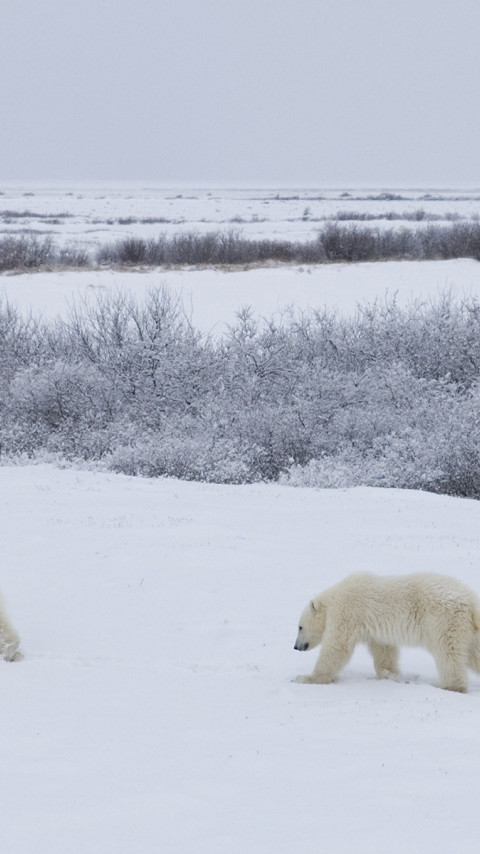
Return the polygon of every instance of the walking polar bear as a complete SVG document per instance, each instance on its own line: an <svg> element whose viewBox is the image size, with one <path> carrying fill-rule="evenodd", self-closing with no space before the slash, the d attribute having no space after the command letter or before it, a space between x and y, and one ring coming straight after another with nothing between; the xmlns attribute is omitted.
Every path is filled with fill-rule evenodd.
<svg viewBox="0 0 480 854"><path fill-rule="evenodd" d="M368 573L359 573L350 576L313 599L301 614L295 648L302 651L323 645L311 676L298 676L296 682L327 684L331 682L350 659L357 643L366 643L373 657L377 678L387 678L398 674L398 645L423 646L433 655L438 669L441 688L464 693L467 689L467 667L480 673L480 601L468 587L455 579L431 573L423 573L401 576L381 577Z"/></svg>
<svg viewBox="0 0 480 854"><path fill-rule="evenodd" d="M23 657L21 652L19 651L20 639L18 634L8 619L3 601L0 595L0 655L6 661L18 661Z"/></svg>

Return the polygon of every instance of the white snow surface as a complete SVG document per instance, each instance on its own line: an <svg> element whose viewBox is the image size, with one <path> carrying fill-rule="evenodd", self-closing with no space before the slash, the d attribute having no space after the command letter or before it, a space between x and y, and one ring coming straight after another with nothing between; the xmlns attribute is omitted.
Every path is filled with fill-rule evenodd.
<svg viewBox="0 0 480 854"><path fill-rule="evenodd" d="M249 306L259 318L278 318L293 305L298 313L327 308L352 316L358 306L395 298L400 307L416 301L434 301L447 292L458 300L472 296L480 298L480 264L470 258L450 261L427 261L377 262L356 264L284 265L237 270L187 268L183 269L136 271L102 270L52 272L6 275L0 277L0 295L19 308L23 314L33 313L48 318L67 316L73 305L81 306L84 301L90 302L100 295L122 291L142 301L147 291L164 287L175 298L179 297L188 316L199 331L219 336L233 323L239 310Z"/></svg>
<svg viewBox="0 0 480 854"><path fill-rule="evenodd" d="M358 651L335 685L295 685L293 678L312 669L316 653L294 653L298 615L310 597L353 570L372 570L384 574L428 570L450 573L480 591L480 503L422 493L367 489L325 491L268 485L220 486L39 466L0 467L1 539L4 557L1 584L10 615L23 637L24 662L0 665L2 685L2 850L11 854L158 854L159 850L180 854L283 854L298 851L419 853L476 851L480 834L478 787L480 772L480 677L472 674L467 696L437 689L434 661L421 650L402 651L402 681L376 681L366 650Z"/></svg>

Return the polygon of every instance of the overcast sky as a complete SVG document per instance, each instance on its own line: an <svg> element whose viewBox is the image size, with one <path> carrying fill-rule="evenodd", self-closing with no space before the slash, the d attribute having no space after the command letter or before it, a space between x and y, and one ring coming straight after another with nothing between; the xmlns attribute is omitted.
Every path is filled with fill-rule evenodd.
<svg viewBox="0 0 480 854"><path fill-rule="evenodd" d="M111 180L193 184L344 186L480 186L480 0L0 0L0 181Z"/></svg>

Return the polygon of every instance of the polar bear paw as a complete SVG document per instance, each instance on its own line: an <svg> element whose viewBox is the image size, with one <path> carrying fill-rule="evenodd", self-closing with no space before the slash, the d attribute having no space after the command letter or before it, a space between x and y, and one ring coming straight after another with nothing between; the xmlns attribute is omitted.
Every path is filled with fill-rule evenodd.
<svg viewBox="0 0 480 854"><path fill-rule="evenodd" d="M304 684L330 684L333 680L331 677L319 675L300 675L295 678L294 682Z"/></svg>
<svg viewBox="0 0 480 854"><path fill-rule="evenodd" d="M5 644L4 645L1 650L1 654L4 660L8 662L18 661L23 659L23 655L19 649L19 641L13 641Z"/></svg>
<svg viewBox="0 0 480 854"><path fill-rule="evenodd" d="M391 670L386 668L379 668L376 673L377 679L382 680L387 680L399 682L401 679L399 672L395 670Z"/></svg>

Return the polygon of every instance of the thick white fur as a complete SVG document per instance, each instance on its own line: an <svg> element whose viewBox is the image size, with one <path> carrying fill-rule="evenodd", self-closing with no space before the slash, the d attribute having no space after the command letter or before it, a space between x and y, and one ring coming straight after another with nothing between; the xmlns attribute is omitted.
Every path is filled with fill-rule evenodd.
<svg viewBox="0 0 480 854"><path fill-rule="evenodd" d="M7 661L16 661L21 659L22 655L19 651L20 639L18 634L8 619L3 601L0 596L0 655Z"/></svg>
<svg viewBox="0 0 480 854"><path fill-rule="evenodd" d="M462 692L467 691L467 667L480 673L480 601L470 589L456 579L431 573L423 573L401 576L382 577L367 573L360 573L349 576L311 601L301 614L295 649L310 649L322 644L321 651L311 676L299 676L296 681L323 684L331 682L352 656L356 643L366 643L372 654L377 677L384 678L398 674L398 645L424 646L433 655L438 669L441 688Z"/></svg>

